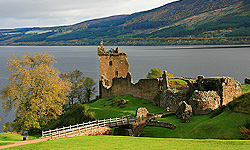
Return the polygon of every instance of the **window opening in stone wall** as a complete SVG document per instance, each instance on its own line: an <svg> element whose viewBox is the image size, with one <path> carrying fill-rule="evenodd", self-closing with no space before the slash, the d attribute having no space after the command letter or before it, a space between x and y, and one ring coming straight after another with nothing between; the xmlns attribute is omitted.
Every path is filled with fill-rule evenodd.
<svg viewBox="0 0 250 150"><path fill-rule="evenodd" d="M118 71L117 72L116 70L115 75L118 76Z"/></svg>
<svg viewBox="0 0 250 150"><path fill-rule="evenodd" d="M109 61L109 65L112 66L112 61Z"/></svg>

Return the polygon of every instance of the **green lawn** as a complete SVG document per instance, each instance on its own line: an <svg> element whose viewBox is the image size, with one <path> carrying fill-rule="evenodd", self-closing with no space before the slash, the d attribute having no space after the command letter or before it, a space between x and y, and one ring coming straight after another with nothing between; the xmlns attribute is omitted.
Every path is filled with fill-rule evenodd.
<svg viewBox="0 0 250 150"><path fill-rule="evenodd" d="M141 107L145 107L151 113L162 113L166 112L164 109L157 106L154 106L151 102L147 100L134 97L130 95L125 95L123 96L107 98L104 98L97 101L93 103L88 104L84 104L90 107L89 111L95 112L95 115L96 119L102 119L109 118L120 117L124 115L130 114L130 113L134 115L135 114L137 109ZM123 99L127 101L127 105L126 103L123 108L119 104L119 102L122 98Z"/></svg>
<svg viewBox="0 0 250 150"><path fill-rule="evenodd" d="M22 141L23 140L23 136L15 133L9 132L5 133L0 133L0 141ZM30 140L38 138L38 136L28 136L29 141Z"/></svg>
<svg viewBox="0 0 250 150"><path fill-rule="evenodd" d="M110 136L93 136L91 137L78 137L66 138L49 141L39 143L20 146L16 147L8 148L6 149L23 150L31 149L38 150L43 150L60 149L64 150L65 149L73 149L71 150L79 149L96 150L103 149L101 150L120 149L135 149L142 150L140 149L151 150L156 150L169 149L171 150L176 149L180 150L183 149L187 150L188 149L192 150L199 149L225 149L229 150L234 149L234 150L238 149L241 150L250 148L250 140L214 140L208 139L204 140L194 139L178 139L158 138L136 137L132 137Z"/></svg>
<svg viewBox="0 0 250 150"><path fill-rule="evenodd" d="M178 118L177 120L175 116L164 118L157 119L160 121L165 122L169 122L174 124L178 127L174 130L157 127L152 127L148 126L141 132L141 136L153 137L158 138L179 138L202 139L242 139L241 134L238 126L242 126L246 121L246 120L250 118L250 114L235 113L223 112L223 113L211 119L208 117L211 115L196 116L192 116L191 121L188 123L181 123L179 119Z"/></svg>
<svg viewBox="0 0 250 150"><path fill-rule="evenodd" d="M181 79L169 79L169 85L172 87L183 87L187 86L187 82Z"/></svg>
<svg viewBox="0 0 250 150"><path fill-rule="evenodd" d="M4 142L0 142L0 146L7 145L12 144L14 143ZM2 147L0 147L0 148L1 148Z"/></svg>
<svg viewBox="0 0 250 150"><path fill-rule="evenodd" d="M242 93L249 93L250 91L250 85L244 84L241 85L242 89Z"/></svg>
<svg viewBox="0 0 250 150"><path fill-rule="evenodd" d="M23 140L23 136L20 135L15 133L9 132L5 133L0 133L0 141L19 141Z"/></svg>

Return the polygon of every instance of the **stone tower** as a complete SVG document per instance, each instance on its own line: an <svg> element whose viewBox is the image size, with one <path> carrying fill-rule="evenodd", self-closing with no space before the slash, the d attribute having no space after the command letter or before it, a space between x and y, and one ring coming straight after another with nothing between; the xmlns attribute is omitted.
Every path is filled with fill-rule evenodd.
<svg viewBox="0 0 250 150"><path fill-rule="evenodd" d="M99 65L99 80L100 84L104 84L106 86L112 86L112 79L115 77L122 77L120 76L126 77L126 76L129 71L129 65L127 59L127 54L123 52L121 53L119 53L119 49L117 46L116 50L112 49L107 51L106 52L103 46L103 42L100 43L101 47L99 45L98 47Z"/></svg>

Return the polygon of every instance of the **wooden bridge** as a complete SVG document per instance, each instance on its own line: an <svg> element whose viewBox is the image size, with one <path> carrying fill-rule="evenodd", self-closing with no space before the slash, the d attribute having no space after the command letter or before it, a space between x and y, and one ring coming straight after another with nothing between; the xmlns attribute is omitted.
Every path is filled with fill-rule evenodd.
<svg viewBox="0 0 250 150"><path fill-rule="evenodd" d="M52 130L44 131L42 131L42 138L47 138L54 139L66 137L79 136L80 136L101 135L106 133L109 129L113 127L123 126L135 123L141 123L145 121L145 119L138 117L140 118L132 118L132 117L131 113L130 115L124 116L121 118L112 118L100 120L91 121L87 122L83 122L82 124L73 125L67 126L69 127L64 127ZM106 128L109 127L111 127L110 128Z"/></svg>

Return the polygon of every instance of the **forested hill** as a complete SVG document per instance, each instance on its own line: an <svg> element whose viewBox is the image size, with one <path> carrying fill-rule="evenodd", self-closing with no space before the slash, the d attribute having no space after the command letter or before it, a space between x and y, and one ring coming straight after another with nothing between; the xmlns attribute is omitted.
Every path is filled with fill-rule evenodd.
<svg viewBox="0 0 250 150"><path fill-rule="evenodd" d="M128 15L122 15L86 21L74 25L45 28L27 28L6 30L0 30L0 45L98 45L101 40L104 40L106 45L159 45L182 44L250 44L250 0L180 0L155 9Z"/></svg>

